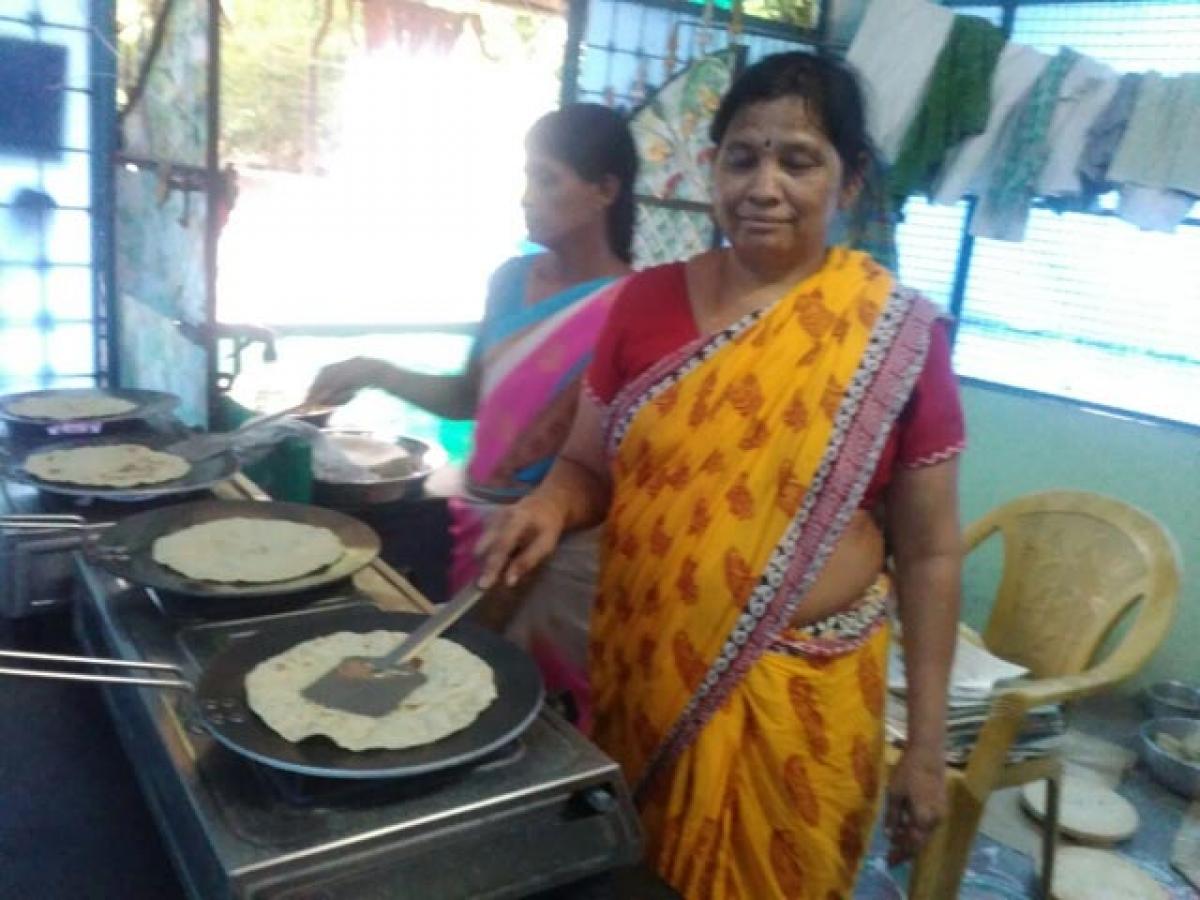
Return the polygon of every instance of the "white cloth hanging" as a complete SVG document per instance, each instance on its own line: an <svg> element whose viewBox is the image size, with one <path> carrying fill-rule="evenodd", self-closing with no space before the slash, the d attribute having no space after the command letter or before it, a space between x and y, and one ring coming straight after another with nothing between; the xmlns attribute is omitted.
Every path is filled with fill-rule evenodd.
<svg viewBox="0 0 1200 900"><path fill-rule="evenodd" d="M954 205L967 193L980 191L987 182L992 167L995 148L1004 144L999 140L1015 113L1048 63L1048 56L1024 45L1009 43L1004 47L993 78L991 93L991 109L985 131L966 140L951 152L935 183L932 200L937 204Z"/></svg>
<svg viewBox="0 0 1200 900"><path fill-rule="evenodd" d="M1088 136L1088 129L1110 102L1119 85L1119 76L1112 68L1085 56L1078 60L1064 80L1049 131L1050 154L1037 186L1038 195L1053 197L1077 196L1083 191L1078 171L1079 164Z"/></svg>
<svg viewBox="0 0 1200 900"><path fill-rule="evenodd" d="M867 122L870 135L883 159L889 164L895 161L909 127L916 116L926 93L933 68L947 40L954 18L953 11L925 0L872 0L845 58L861 76L867 103Z"/></svg>
<svg viewBox="0 0 1200 900"><path fill-rule="evenodd" d="M1109 168L1110 181L1153 188L1182 190L1192 194L1200 194L1200 75L1187 75L1169 78L1153 72L1143 76L1137 99L1128 127Z"/></svg>
<svg viewBox="0 0 1200 900"><path fill-rule="evenodd" d="M1143 230L1171 233L1186 219L1197 202L1197 197L1172 190L1152 188L1138 185L1125 185L1120 188L1119 216Z"/></svg>

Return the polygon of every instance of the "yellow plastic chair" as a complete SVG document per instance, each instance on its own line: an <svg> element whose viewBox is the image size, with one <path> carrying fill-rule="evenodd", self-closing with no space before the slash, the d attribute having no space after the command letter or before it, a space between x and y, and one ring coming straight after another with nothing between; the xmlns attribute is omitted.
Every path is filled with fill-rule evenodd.
<svg viewBox="0 0 1200 900"><path fill-rule="evenodd" d="M992 653L1030 669L1030 677L999 695L965 766L948 770L948 814L914 862L909 888L910 900L953 900L957 895L984 806L993 791L1041 780L1047 781L1047 810L1043 837L1042 896L1051 897L1063 761L1055 754L1009 765L1006 758L1029 710L1043 705L1072 701L1110 688L1139 671L1162 643L1174 618L1180 582L1179 552L1171 535L1155 518L1118 500L1088 492L1060 491L1027 495L998 508L967 528L964 539L967 554L998 532L1003 540L1004 564L1000 586L981 641ZM1098 662L1092 663L1118 623L1130 612L1135 616L1118 644ZM893 765L900 754L892 748L888 756Z"/></svg>

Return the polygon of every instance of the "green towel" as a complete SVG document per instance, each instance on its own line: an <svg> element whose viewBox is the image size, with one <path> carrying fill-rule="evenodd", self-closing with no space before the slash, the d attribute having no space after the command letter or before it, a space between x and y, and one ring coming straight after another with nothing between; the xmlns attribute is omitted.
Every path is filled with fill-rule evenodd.
<svg viewBox="0 0 1200 900"><path fill-rule="evenodd" d="M1049 131L1065 77L1080 58L1078 53L1069 48L1062 48L1042 72L1020 110L1003 146L999 148L999 164L993 172L979 204L973 213L971 233L977 236L1014 241L1023 240L1037 179L1045 167L1049 154Z"/></svg>
<svg viewBox="0 0 1200 900"><path fill-rule="evenodd" d="M907 132L899 154L888 175L888 190L898 210L908 196L918 191L929 192L948 152L968 137L982 133L986 128L991 108L991 83L1002 50L1006 42L1002 31L986 20L972 16L958 15L935 65L923 104Z"/></svg>

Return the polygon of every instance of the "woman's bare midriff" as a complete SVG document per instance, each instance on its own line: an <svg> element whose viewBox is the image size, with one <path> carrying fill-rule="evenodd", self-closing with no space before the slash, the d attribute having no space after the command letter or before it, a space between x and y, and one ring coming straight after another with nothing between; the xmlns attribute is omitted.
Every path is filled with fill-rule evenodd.
<svg viewBox="0 0 1200 900"><path fill-rule="evenodd" d="M854 606L875 581L882 569L885 555L883 536L871 515L864 509L855 513L814 586L802 600L791 624L797 627L808 625Z"/></svg>

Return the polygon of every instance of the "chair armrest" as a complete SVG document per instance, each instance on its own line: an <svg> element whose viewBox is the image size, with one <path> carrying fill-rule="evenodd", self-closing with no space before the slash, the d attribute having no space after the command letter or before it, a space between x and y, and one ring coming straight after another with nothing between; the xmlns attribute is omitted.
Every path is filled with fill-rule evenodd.
<svg viewBox="0 0 1200 900"><path fill-rule="evenodd" d="M985 798L999 778L1006 764L1009 751L1029 711L1039 707L1079 699L1114 685L1135 672L1137 666L1122 665L1122 661L1110 658L1103 663L1083 673L1018 683L999 692L993 700L992 708L967 762L965 778L968 789L978 797Z"/></svg>

